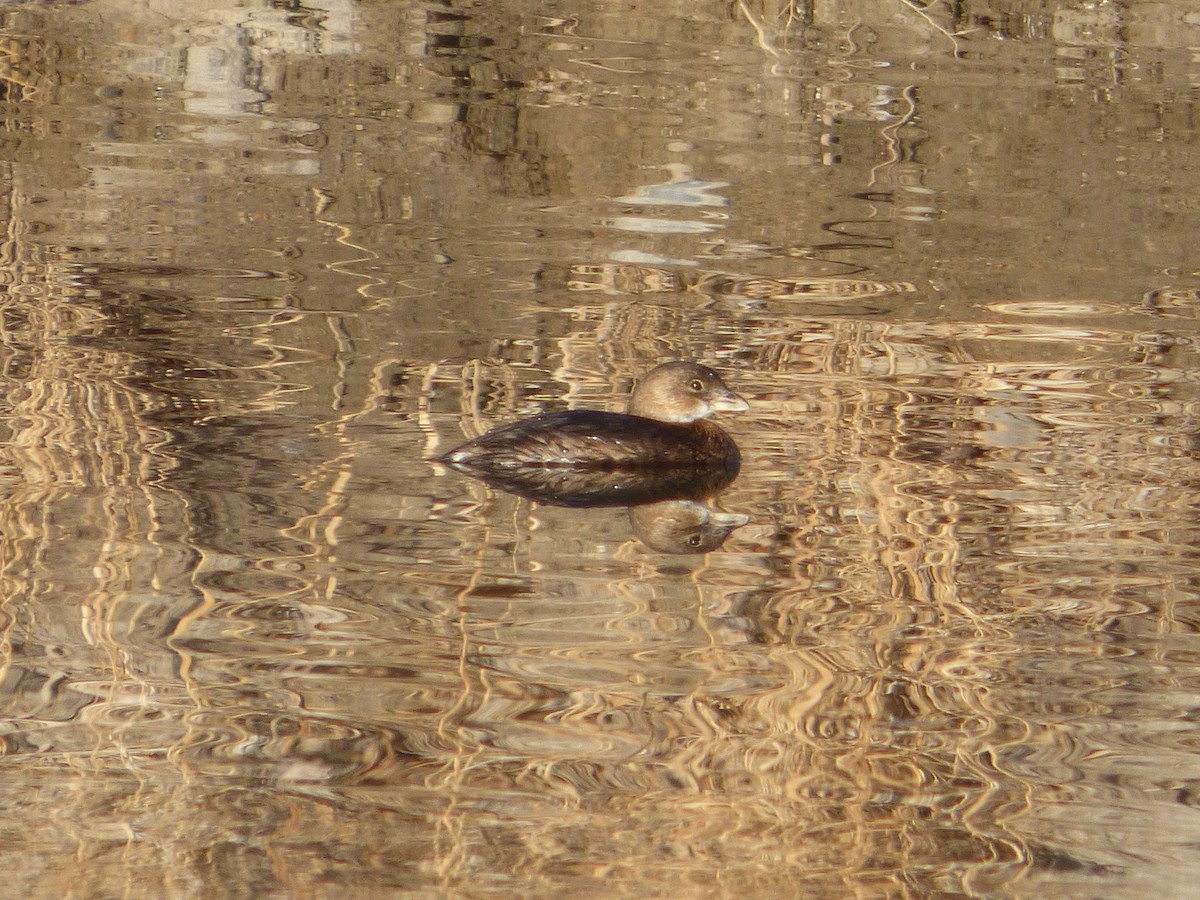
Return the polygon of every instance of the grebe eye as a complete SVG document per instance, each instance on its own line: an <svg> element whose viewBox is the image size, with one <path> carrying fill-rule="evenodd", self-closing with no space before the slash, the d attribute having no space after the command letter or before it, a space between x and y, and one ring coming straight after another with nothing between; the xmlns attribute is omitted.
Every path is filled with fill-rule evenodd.
<svg viewBox="0 0 1200 900"><path fill-rule="evenodd" d="M693 533L685 540L689 547L697 547L701 545L702 539L701 535L698 533Z"/></svg>
<svg viewBox="0 0 1200 900"><path fill-rule="evenodd" d="M689 385L690 390L696 393L701 393L704 387L703 382L699 379L693 379Z"/></svg>

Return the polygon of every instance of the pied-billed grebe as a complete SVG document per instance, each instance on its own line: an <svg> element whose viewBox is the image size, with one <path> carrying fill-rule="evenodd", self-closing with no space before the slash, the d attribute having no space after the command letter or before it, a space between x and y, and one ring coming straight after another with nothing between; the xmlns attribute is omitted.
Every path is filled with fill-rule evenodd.
<svg viewBox="0 0 1200 900"><path fill-rule="evenodd" d="M737 446L723 430L706 419L716 411L745 411L749 404L726 386L713 369L691 362L670 362L654 368L636 385L625 414L601 411L576 410L544 414L499 427L446 453L440 460L465 472L502 473L528 467L572 467L578 469L605 470L690 467L721 468L735 473L741 461Z"/></svg>

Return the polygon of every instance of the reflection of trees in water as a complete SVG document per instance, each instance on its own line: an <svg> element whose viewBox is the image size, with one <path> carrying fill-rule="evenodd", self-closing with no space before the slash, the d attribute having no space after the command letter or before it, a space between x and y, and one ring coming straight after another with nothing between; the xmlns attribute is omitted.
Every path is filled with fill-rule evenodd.
<svg viewBox="0 0 1200 900"><path fill-rule="evenodd" d="M1003 894L1015 873L1098 873L1115 854L1070 837L1055 815L1086 831L1097 808L1062 798L1145 785L1103 759L1154 760L1154 729L1122 746L1085 743L1132 704L1178 723L1180 638L1194 632L1194 296L1167 285L1146 298L1155 328L1127 309L1103 316L1030 304L955 318L870 320L814 275L734 266L659 304L628 285L667 285L673 276L626 270L612 297L562 308L504 305L525 315L519 336L469 346L413 326L400 362L361 337L387 320L336 307L340 292L318 282L319 304L298 277L217 277L186 265L76 269L93 253L30 242L39 220L69 228L13 188L6 199L5 295L0 302L0 373L4 378L0 483L0 652L10 720L3 740L10 847L39 859L70 853L87 864L55 871L14 866L9 876L42 892L123 892L132 878L166 895L213 886L374 882L398 890L579 886L595 879L677 893L681 884L932 894L949 886ZM752 465L729 495L756 515L716 555L663 560L603 517L555 530L561 513L446 487L415 459L462 415L498 417L579 395L616 397L648 359L704 355L714 347L754 384L759 408L739 433ZM481 96L470 115L473 154L538 140L507 112L489 125ZM31 49L6 87L18 104L54 96L54 54ZM214 208L261 223L263 247L296 243L285 202L248 211L228 196ZM483 359L479 389L444 362L447 349ZM824 250L880 250L881 232L850 226L848 245ZM1181 773L1143 793L1187 799L1196 793ZM317 280L318 239L286 267ZM79 143L42 140L46 160L72 157ZM141 238L152 248L197 253L184 238ZM695 506L638 507L657 524ZM339 181L338 203L374 194ZM826 310L793 306L823 288ZM13 121L50 120L23 107ZM406 209L382 200L371 214Z"/></svg>

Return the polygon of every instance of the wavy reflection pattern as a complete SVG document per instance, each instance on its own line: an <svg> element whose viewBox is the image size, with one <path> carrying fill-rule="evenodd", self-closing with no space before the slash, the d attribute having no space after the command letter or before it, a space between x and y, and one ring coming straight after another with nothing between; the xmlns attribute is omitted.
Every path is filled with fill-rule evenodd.
<svg viewBox="0 0 1200 900"><path fill-rule="evenodd" d="M1105 251L991 250L958 220L930 233L964 198L934 196L919 147L939 120L957 171L1009 185L995 124L1091 109L1088 141L1108 140L1132 105L1156 137L1141 189L1111 183L1130 204L1192 145L1171 132L1190 105L1121 101L1135 73L1112 48L1172 4L1130 8L1123 28L1111 3L1028 19L1053 37L1069 92L1006 90L988 69L981 113L967 83L940 88L918 119L909 80L928 65L875 66L910 31L853 27L820 34L821 58L790 55L749 5L687 3L669 15L507 16L508 9L331 4L327 15L268 4L207 9L194 29L136 16L119 36L82 4L8 10L0 72L6 99L0 342L0 788L13 894L201 896L223 888L266 897L320 892L634 896L757 893L883 896L1079 892L1126 897L1194 873L1197 574L1197 360L1193 289L1158 281L1193 230L1166 225L1145 243L1151 290L1094 263ZM429 460L465 435L551 407L620 408L635 378L667 356L711 360L752 405L729 425L745 461L719 502L752 518L714 552L682 556L633 539L623 510L555 508L450 476ZM796 181L842 190L866 221L800 208L773 174L736 185L678 170L665 189L656 146L694 129L701 165L738 171L763 139ZM960 39L948 4L926 10L917 58ZM644 88L647 72L688 87L679 106ZM933 236L958 252L917 283ZM806 222L824 226L821 248L784 240ZM1069 302L1028 296L1057 277L1072 285ZM1046 185L1025 167L1013 177L1024 201ZM573 135L617 134L570 157ZM50 185L42 171L73 173L79 184ZM556 130L545 121L556 109L580 112ZM1039 265L1028 281L986 278Z"/></svg>

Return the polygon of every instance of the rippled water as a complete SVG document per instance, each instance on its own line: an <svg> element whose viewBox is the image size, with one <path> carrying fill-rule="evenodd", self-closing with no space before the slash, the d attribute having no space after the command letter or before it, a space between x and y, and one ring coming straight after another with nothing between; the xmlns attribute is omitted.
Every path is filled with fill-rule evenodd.
<svg viewBox="0 0 1200 900"><path fill-rule="evenodd" d="M1197 97L1200 21L1191 3L879 3L661 2L653 13L621 3L128 3L9 3L0 10L0 194L6 221L0 279L0 843L14 896L725 896L1189 896L1199 872L1200 420ZM636 377L669 357L715 365L752 408L720 419L743 451L740 476L715 494L640 506L579 508L519 497L440 466L433 457L488 427L551 408L621 409Z"/></svg>

